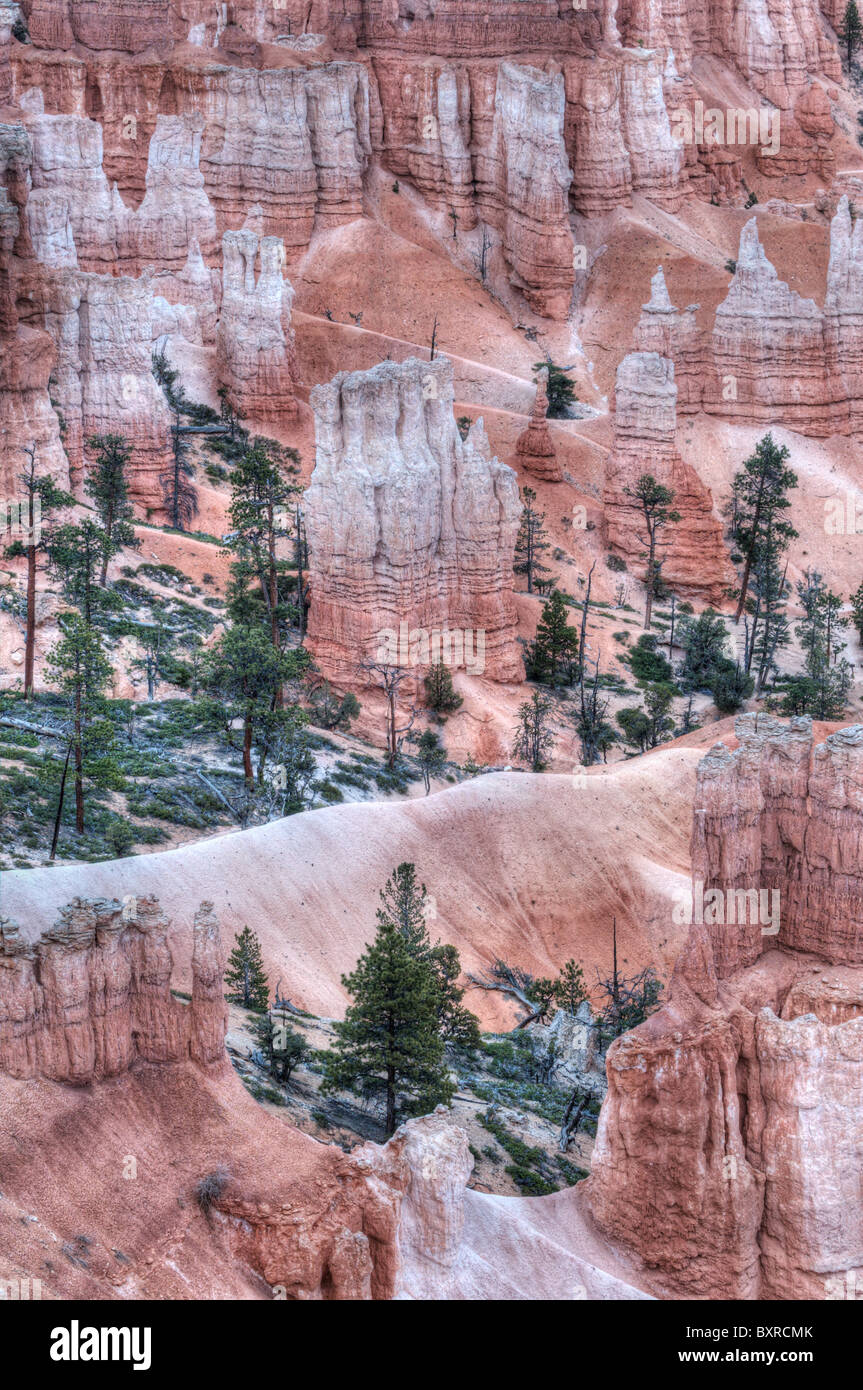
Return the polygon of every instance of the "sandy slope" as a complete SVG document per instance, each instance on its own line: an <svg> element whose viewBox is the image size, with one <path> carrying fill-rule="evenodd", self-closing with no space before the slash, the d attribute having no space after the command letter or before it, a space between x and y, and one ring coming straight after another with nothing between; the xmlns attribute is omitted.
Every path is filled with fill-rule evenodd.
<svg viewBox="0 0 863 1390"><path fill-rule="evenodd" d="M340 1015L345 997L339 982L373 934L378 891L399 861L413 860L436 903L432 933L459 946L466 969L482 968L499 956L532 972L551 973L572 954L583 963L588 980L610 967L612 915L617 915L621 958L628 970L652 960L667 970L679 949L681 929L672 925L670 896L686 877L695 768L704 748L729 727L724 723L631 762L564 775L490 774L419 800L341 805L299 815L260 828L215 837L171 851L103 863L4 873L0 886L0 910L35 936L54 921L59 908L74 897L156 893L174 920L172 944L181 979L187 978L191 916L202 898L214 901L226 941L246 923L260 935L272 986L281 978L283 992L318 1014ZM503 1021L497 996L475 993L471 1000L487 1022Z"/></svg>

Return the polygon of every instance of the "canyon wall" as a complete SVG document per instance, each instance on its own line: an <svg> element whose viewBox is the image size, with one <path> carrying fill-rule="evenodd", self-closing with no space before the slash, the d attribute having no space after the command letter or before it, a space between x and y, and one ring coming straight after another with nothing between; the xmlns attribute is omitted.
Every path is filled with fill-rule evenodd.
<svg viewBox="0 0 863 1390"><path fill-rule="evenodd" d="M679 594L719 605L733 576L723 542L721 523L714 515L712 497L692 467L684 463L675 445L677 395L674 364L656 351L631 353L621 361L616 377L614 446L607 460L603 498L608 546L615 553L624 557L635 572L645 571L647 533L639 503L628 493L634 491L641 475L649 474L674 493L672 508L680 517L659 532L656 557L662 563L662 577Z"/></svg>
<svg viewBox="0 0 863 1390"><path fill-rule="evenodd" d="M852 218L848 195L842 194L831 222L827 287L823 310L812 300L800 296L781 280L761 245L755 216L741 230L739 250L727 295L717 308L712 330L704 332L697 327L694 304L681 311L671 304L661 267L651 281L651 298L644 306L634 334L634 346L641 352L656 352L672 360L678 389L677 409L683 413L705 412L745 424L768 427L779 423L813 437L858 433L863 419L863 235Z"/></svg>
<svg viewBox="0 0 863 1390"><path fill-rule="evenodd" d="M859 1184L859 1136L863 1105L859 1060L863 1051L863 870L859 784L863 770L863 726L841 729L813 748L811 720L742 715L735 723L740 746L734 753L718 744L699 765L692 845L693 881L690 939L675 968L667 1004L608 1049L609 1093L601 1114L588 1197L594 1217L605 1234L638 1256L664 1291L674 1296L779 1299L844 1297L863 1268L863 1212ZM742 899L752 891L769 895L757 911Z"/></svg>
<svg viewBox="0 0 863 1390"><path fill-rule="evenodd" d="M74 900L61 914L56 926L35 941L8 919L0 919L0 1070L19 1079L43 1078L81 1086L126 1072L139 1060L159 1064L188 1058L204 1067L223 1063L227 1011L222 993L219 931L209 903L202 904L193 920L192 999L188 1006L173 996L170 987L172 961L167 942L168 923L154 898L141 898L126 905L110 900Z"/></svg>
<svg viewBox="0 0 863 1390"><path fill-rule="evenodd" d="M262 222L261 210L255 207L242 231L225 233L222 244L223 282L217 340L217 367L222 384L227 387L231 404L253 420L287 423L296 418L298 408L294 393L297 375L291 314L293 289L284 276L285 248L280 238L258 235L253 228Z"/></svg>
<svg viewBox="0 0 863 1390"><path fill-rule="evenodd" d="M308 645L325 676L341 683L357 683L360 662L376 659L385 632L398 634L404 624L417 655L409 661L419 672L429 661L428 646L421 655L421 633L467 630L483 643L480 674L499 681L519 680L523 676L513 595L513 555L521 510L515 473L491 455L481 420L462 441L453 414L452 365L445 357L426 363L411 358L399 365L386 362L366 372L342 373L310 394L316 422L316 465L305 497L312 596Z"/></svg>
<svg viewBox="0 0 863 1390"><path fill-rule="evenodd" d="M60 432L60 422L49 395L49 382L57 360L54 342L42 324L21 322L21 312L36 291L38 268L28 230L26 214L32 146L25 128L16 124L0 124L0 487L4 497L12 499L20 494L19 479L27 462L23 449L35 445L37 472L51 475L61 486L69 486L69 472Z"/></svg>

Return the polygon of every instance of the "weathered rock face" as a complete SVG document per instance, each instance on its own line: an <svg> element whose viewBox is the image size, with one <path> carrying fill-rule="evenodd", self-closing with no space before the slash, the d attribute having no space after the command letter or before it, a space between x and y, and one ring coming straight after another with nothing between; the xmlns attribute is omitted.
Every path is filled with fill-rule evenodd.
<svg viewBox="0 0 863 1390"><path fill-rule="evenodd" d="M153 321L155 310L152 274L148 273L137 278L58 271L49 276L46 294L46 323L59 349L55 383L56 400L67 426L65 441L71 466L82 467L85 441L92 435L115 432L123 435L132 449L131 496L142 505L159 508L163 505L159 478L171 458L170 437L171 418L163 394L152 374Z"/></svg>
<svg viewBox="0 0 863 1390"><path fill-rule="evenodd" d="M693 413L701 409L704 381L706 350L694 317L699 305L688 305L685 310L679 310L671 303L666 284L661 265L651 280L651 298L644 306L634 334L634 347L637 352L653 352L672 360L674 367L674 380L677 390L677 412L681 414Z"/></svg>
<svg viewBox="0 0 863 1390"><path fill-rule="evenodd" d="M515 283L538 314L564 319L568 311L574 279L573 244L568 219L568 193L571 177L563 141L564 87L562 75L550 77L536 69L503 62L498 71L489 150L477 160L478 205L501 233L503 253Z"/></svg>
<svg viewBox="0 0 863 1390"><path fill-rule="evenodd" d="M563 480L563 469L557 458L547 422L548 398L547 393L548 369L544 368L538 372L535 403L531 415L529 424L516 441L517 462L532 474L546 481L557 482Z"/></svg>
<svg viewBox="0 0 863 1390"><path fill-rule="evenodd" d="M43 1078L80 1085L122 1074L138 1059L159 1064L189 1058L206 1067L223 1062L227 1011L222 994L219 931L209 903L202 904L195 917L192 1004L186 1007L170 993L172 960L167 944L167 922L154 898L143 898L125 905L110 900L73 900L50 932L33 942L9 920L0 919L0 1070L20 1079Z"/></svg>
<svg viewBox="0 0 863 1390"><path fill-rule="evenodd" d="M19 495L19 478L25 463L23 448L35 444L38 471L51 475L62 486L68 485L68 464L60 436L60 422L49 397L48 386L57 355L50 335L40 326L19 322L18 294L27 295L36 268L27 227L27 201L32 150L27 132L19 125L0 125L0 487L8 500Z"/></svg>
<svg viewBox="0 0 863 1390"><path fill-rule="evenodd" d="M253 420L291 421L298 411L294 391L297 375L291 319L292 287L284 276L285 248L279 237L259 236L248 223L240 232L226 232L223 238L223 284L218 336L218 370L234 407L241 409ZM249 222L259 221L260 208L251 210Z"/></svg>
<svg viewBox="0 0 863 1390"><path fill-rule="evenodd" d="M824 310L791 290L779 277L760 243L756 218L749 219L742 230L735 272L725 300L718 306L712 331L705 335L696 326L694 304L681 311L671 304L661 267L651 281L651 299L644 307L633 337L638 350L656 352L673 360L680 412L705 411L750 425L786 424L804 434L818 437L859 432L863 418L863 237L851 217L848 194L841 195L831 223L831 245Z"/></svg>
<svg viewBox="0 0 863 1390"><path fill-rule="evenodd" d="M493 458L480 420L462 442L453 415L452 365L445 357L429 362L383 363L367 372L342 373L310 394L316 421L316 466L305 498L312 592L308 643L324 675L338 682L357 683L359 663L377 658L388 633L400 649L389 661L421 669L441 657L430 654L429 642L449 632L465 644L464 660L444 659L495 680L520 680L523 669L517 643L512 571L514 548L521 510L514 471Z"/></svg>
<svg viewBox="0 0 863 1390"><path fill-rule="evenodd" d="M863 1229L856 1136L863 1116L863 868L859 787L863 758L863 727L844 728L813 749L811 722L747 715L737 720L738 751L719 745L699 765L693 838L693 920L689 943L674 972L668 1005L608 1049L609 1096L602 1111L588 1192L593 1214L606 1233L638 1252L666 1290L704 1298L840 1298L863 1267Z"/></svg>
<svg viewBox="0 0 863 1390"><path fill-rule="evenodd" d="M833 380L841 383L842 397L847 402L848 426L856 434L863 426L863 226L859 220L852 221L848 196L843 194L831 223L830 236L830 255L824 311L824 331L826 367Z"/></svg>
<svg viewBox="0 0 863 1390"><path fill-rule="evenodd" d="M655 352L640 352L627 355L618 367L615 396L615 443L607 462L603 497L609 548L625 557L635 571L644 568L646 535L639 507L624 489L634 490L640 476L646 472L674 492L673 508L681 517L660 533L658 550L664 578L676 591L718 604L733 577L724 544L720 522L713 514L712 496L693 468L684 463L675 445L677 395L673 362Z"/></svg>
<svg viewBox="0 0 863 1390"><path fill-rule="evenodd" d="M830 434L837 412L837 399L841 394L834 379L826 378L822 315L814 301L800 297L781 280L760 245L755 217L742 230L736 270L726 299L718 306L711 344L716 384L708 384L707 410L754 423L773 423L780 417L788 426L813 434Z"/></svg>

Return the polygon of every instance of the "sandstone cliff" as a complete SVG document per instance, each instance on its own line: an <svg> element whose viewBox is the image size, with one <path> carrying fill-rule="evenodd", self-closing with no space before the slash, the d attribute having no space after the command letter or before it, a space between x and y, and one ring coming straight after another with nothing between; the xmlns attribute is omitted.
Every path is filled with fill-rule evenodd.
<svg viewBox="0 0 863 1390"><path fill-rule="evenodd" d="M514 545L521 511L514 471L493 458L480 420L462 441L453 416L452 366L446 358L430 362L383 363L367 372L342 373L310 394L316 421L316 466L305 498L312 592L308 643L324 675L341 682L357 682L359 663L376 657L384 632L398 632L404 623L418 652L426 635L425 653L417 656L417 668L429 664L429 633L453 630L483 644L480 673L493 680L519 680L523 672L517 643L512 571Z"/></svg>
<svg viewBox="0 0 863 1390"><path fill-rule="evenodd" d="M260 209L255 208L242 231L226 232L223 238L223 282L217 343L218 369L222 384L228 388L230 402L253 420L288 422L296 417L298 407L294 393L297 375L291 319L292 287L284 276L285 248L279 237L259 236L250 223L259 222Z"/></svg>
<svg viewBox="0 0 863 1390"><path fill-rule="evenodd" d="M647 473L674 492L673 508L681 518L660 532L657 553L662 565L662 575L675 591L719 605L733 576L723 541L721 524L714 514L711 494L692 467L684 463L675 445L677 395L673 362L655 352L637 352L625 357L618 368L615 395L615 444L607 460L603 497L609 548L625 557L635 572L644 573L646 554L646 533L639 508L625 489L634 490L641 475Z"/></svg>
<svg viewBox="0 0 863 1390"><path fill-rule="evenodd" d="M639 1255L667 1292L699 1297L788 1299L837 1297L863 1267L857 1134L863 1113L859 1068L863 1031L863 867L861 856L859 779L863 760L863 727L844 728L813 748L811 722L745 715L735 723L740 745L734 754L719 744L699 767L692 845L693 885L690 940L675 969L668 1004L642 1025L613 1044L608 1053L609 1094L601 1115L588 1194L593 1215L605 1233ZM757 908L743 899L765 895Z"/></svg>

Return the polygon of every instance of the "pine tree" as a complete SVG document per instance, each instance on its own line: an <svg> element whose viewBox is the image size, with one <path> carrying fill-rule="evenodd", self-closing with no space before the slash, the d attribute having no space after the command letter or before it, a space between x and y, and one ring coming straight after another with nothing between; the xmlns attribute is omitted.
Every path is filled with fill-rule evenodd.
<svg viewBox="0 0 863 1390"><path fill-rule="evenodd" d="M274 647L269 637L260 627L233 624L207 653L203 663L203 686L233 712L231 717L243 720L243 771L248 784L253 783L252 751L254 739L265 715L272 710L284 682L301 673L306 659L303 649L283 654Z"/></svg>
<svg viewBox="0 0 863 1390"><path fill-rule="evenodd" d="M777 446L769 433L757 443L754 454L744 461L743 467L735 476L732 486L731 536L743 565L735 621L739 621L745 606L753 567L769 545L775 558L799 535L783 515L791 505L786 493L797 486L797 475L784 465L790 453L786 446Z"/></svg>
<svg viewBox="0 0 863 1390"><path fill-rule="evenodd" d="M462 705L464 699L455 692L452 682L452 673L442 660L432 665L424 679L426 702L429 708L440 713L452 713Z"/></svg>
<svg viewBox="0 0 863 1390"><path fill-rule="evenodd" d="M446 750L442 745L439 737L434 731L427 729L417 737L411 736L410 741L415 744L417 751L416 756L422 773L426 794L430 793L430 777L443 771L446 761Z"/></svg>
<svg viewBox="0 0 863 1390"><path fill-rule="evenodd" d="M658 544L661 531L667 526L680 521L680 514L673 510L674 492L658 482L651 474L641 474L634 489L625 486L624 491L640 512L645 531L637 537L646 548L644 557L647 561L645 578L646 598L644 629L650 628L653 601L659 590L661 559L658 554Z"/></svg>
<svg viewBox="0 0 863 1390"><path fill-rule="evenodd" d="M855 0L849 0L844 13L841 33L846 46L848 67L850 71L853 52L863 36L863 25Z"/></svg>
<svg viewBox="0 0 863 1390"><path fill-rule="evenodd" d="M285 1011L273 1009L252 1022L252 1032L261 1046L271 1077L286 1085L294 1069L305 1060L309 1051L309 1046L305 1038L290 1025Z"/></svg>
<svg viewBox="0 0 863 1390"><path fill-rule="evenodd" d="M588 997L584 982L583 969L572 959L568 959L554 984L554 999L558 1006L574 1016L583 1001Z"/></svg>
<svg viewBox="0 0 863 1390"><path fill-rule="evenodd" d="M27 560L24 692L25 698L30 699L33 695L36 619L36 583L40 556L46 549L50 539L50 531L45 523L50 512L56 509L74 505L74 497L58 488L51 477L37 473L36 457L37 450L35 442L22 448L28 462L19 479L24 489L26 513L24 520L25 537L16 539L4 552L9 558L25 555Z"/></svg>
<svg viewBox="0 0 863 1390"><path fill-rule="evenodd" d="M566 374L568 368L564 368L549 360L533 364L534 381L541 370L547 369L548 373L547 387L548 405L547 414L549 418L569 418L570 408L578 399L574 391L573 383Z"/></svg>
<svg viewBox="0 0 863 1390"><path fill-rule="evenodd" d="M168 524L175 529L188 530L198 511L197 492L193 484L194 468L189 458L189 447L183 436L179 408L175 408L175 423L171 430L172 442L172 459L160 475L164 504L169 520Z"/></svg>
<svg viewBox="0 0 863 1390"><path fill-rule="evenodd" d="M408 938L388 914L379 911L377 933L351 973L341 979L352 1000L343 1022L335 1024L336 1044L326 1056L322 1090L328 1094L345 1088L370 1100L383 1099L385 1106L385 1132L389 1138L402 1118L430 1112L438 1104L451 1102L455 1089L449 1077L439 1019L440 991L431 964L415 955Z"/></svg>
<svg viewBox="0 0 863 1390"><path fill-rule="evenodd" d="M681 642L684 652L684 658L680 671L680 682L684 691L695 690L711 691L718 670L730 659L725 655L727 631L723 618L711 608L707 608L696 618L685 617L681 622Z"/></svg>
<svg viewBox="0 0 863 1390"><path fill-rule="evenodd" d="M105 587L109 559L124 546L137 548L138 542L131 522L133 511L128 499L128 472L131 456L130 450L123 437L112 434L92 436L86 443L97 454L85 484L85 490L92 499L101 522L104 540L100 584Z"/></svg>
<svg viewBox="0 0 863 1390"><path fill-rule="evenodd" d="M548 722L552 707L551 699L534 690L532 699L520 705L518 712L518 722L515 732L512 753L514 757L520 758L529 763L534 772L540 772L545 764L545 755L554 742L554 737L548 727Z"/></svg>
<svg viewBox="0 0 863 1390"><path fill-rule="evenodd" d="M235 938L235 945L230 954L224 976L225 985L229 987L226 997L229 1001L256 1011L263 1011L268 1007L269 997L268 979L264 970L261 946L258 938L247 925Z"/></svg>
<svg viewBox="0 0 863 1390"><path fill-rule="evenodd" d="M80 525L67 523L53 530L47 542L48 567L50 572L60 580L64 596L78 608L87 624L95 626L107 610L120 608L122 601L108 592L101 577L107 563L106 556L113 552L113 548L107 540L105 532L91 518L85 518Z"/></svg>
<svg viewBox="0 0 863 1390"><path fill-rule="evenodd" d="M577 668L579 644L577 631L568 624L569 605L560 591L555 591L546 603L538 623L535 640L527 661L529 678L555 686L559 684L572 684Z"/></svg>
<svg viewBox="0 0 863 1390"><path fill-rule="evenodd" d="M104 653L98 633L77 613L65 613L60 618L61 637L48 654L46 661L49 682L59 688L69 710L69 748L73 761L77 834L83 834L85 829L85 781L102 788L122 785L122 780L111 756L114 734L113 725L107 717L104 694L113 674L110 663ZM64 772L55 826L55 845L61 817L65 776Z"/></svg>
<svg viewBox="0 0 863 1390"><path fill-rule="evenodd" d="M291 532L290 504L301 489L286 475L296 469L299 457L296 451L262 438L255 438L236 463L231 478L232 498L229 510L231 531L228 543L236 558L232 566L232 583L229 595L229 613L234 620L249 624L258 619L268 632L273 646L280 651L284 647L283 629L287 615L287 573L291 566L288 560L277 555L279 545Z"/></svg>
<svg viewBox="0 0 863 1390"><path fill-rule="evenodd" d="M795 628L804 656L805 676L792 678L788 683L788 692L783 703L783 713L806 713L817 719L837 719L844 713L853 679L853 666L840 655L846 645L839 635L849 621L841 616L841 598L828 589L819 572L807 570L796 588L804 615Z"/></svg>
<svg viewBox="0 0 863 1390"><path fill-rule="evenodd" d="M536 492L527 486L522 491L523 510L515 548L516 560L514 566L515 573L525 575L527 580L527 592L532 593L539 577L550 573L550 569L541 562L542 553L550 548L545 529L545 514L537 511L534 505L536 501Z"/></svg>

